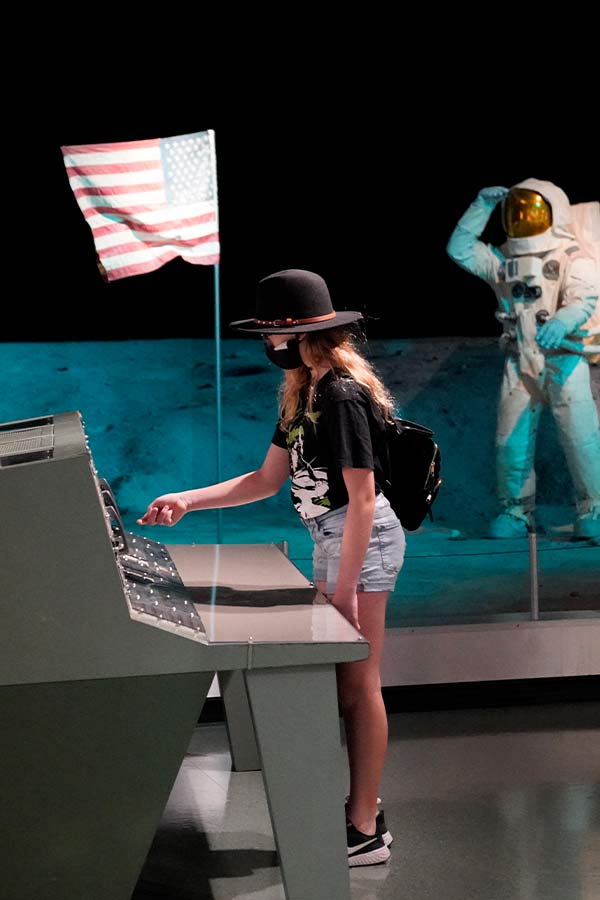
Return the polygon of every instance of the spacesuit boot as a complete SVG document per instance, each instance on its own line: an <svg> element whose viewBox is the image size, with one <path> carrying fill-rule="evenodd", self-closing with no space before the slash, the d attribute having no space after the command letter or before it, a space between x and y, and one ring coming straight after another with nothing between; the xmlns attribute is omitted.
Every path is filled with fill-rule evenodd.
<svg viewBox="0 0 600 900"><path fill-rule="evenodd" d="M527 537L528 532L535 529L533 517L531 513L524 511L523 507L516 506L508 508L494 519L490 524L488 530L488 537L497 539L520 538Z"/></svg>
<svg viewBox="0 0 600 900"><path fill-rule="evenodd" d="M578 538L594 539L600 542L600 505L597 505L587 512L579 515L574 524L574 536Z"/></svg>

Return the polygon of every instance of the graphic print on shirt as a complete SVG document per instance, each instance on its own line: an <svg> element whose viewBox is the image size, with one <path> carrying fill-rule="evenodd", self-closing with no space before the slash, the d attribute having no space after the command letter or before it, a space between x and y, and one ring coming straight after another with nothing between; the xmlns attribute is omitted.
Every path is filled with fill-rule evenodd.
<svg viewBox="0 0 600 900"><path fill-rule="evenodd" d="M329 485L326 468L313 467L312 463L304 458L305 437L304 418L298 425L290 429L287 436L287 443L289 452L292 475L291 484L291 491L294 504L301 517L306 518L313 518L331 507L331 502L327 496ZM307 412L304 417L316 428L321 412Z"/></svg>

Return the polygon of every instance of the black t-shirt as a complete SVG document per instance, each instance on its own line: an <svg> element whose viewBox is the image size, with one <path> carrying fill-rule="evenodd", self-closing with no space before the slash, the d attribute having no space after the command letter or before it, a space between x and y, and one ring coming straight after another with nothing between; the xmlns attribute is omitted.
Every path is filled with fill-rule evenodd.
<svg viewBox="0 0 600 900"><path fill-rule="evenodd" d="M291 476L291 497L301 518L312 518L345 505L349 500L342 474L342 466L375 470L376 491L380 492L379 481L379 433L370 401L365 389L348 376L340 376L330 371L318 383L311 412L301 409L288 431L284 431L278 422L271 443L288 450Z"/></svg>

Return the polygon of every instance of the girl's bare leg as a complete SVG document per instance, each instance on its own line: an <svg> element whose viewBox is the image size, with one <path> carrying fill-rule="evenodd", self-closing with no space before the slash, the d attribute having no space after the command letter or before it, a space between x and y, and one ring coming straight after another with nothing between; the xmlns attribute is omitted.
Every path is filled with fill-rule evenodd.
<svg viewBox="0 0 600 900"><path fill-rule="evenodd" d="M350 773L350 791L347 809L347 815L357 829L366 834L373 834L376 829L377 801L388 742L388 727L387 716L381 692L380 665L385 633L385 611L389 592L358 593L358 615L363 637L370 643L369 659L337 665L338 694L344 720ZM327 585L320 583L317 587L323 592Z"/></svg>

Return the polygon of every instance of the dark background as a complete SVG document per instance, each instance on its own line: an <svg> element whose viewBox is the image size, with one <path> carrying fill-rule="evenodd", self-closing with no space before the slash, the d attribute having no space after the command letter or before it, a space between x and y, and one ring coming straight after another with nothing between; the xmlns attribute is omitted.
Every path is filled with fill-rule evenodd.
<svg viewBox="0 0 600 900"><path fill-rule="evenodd" d="M522 104L509 114L509 103L486 94L484 102L457 96L457 87L438 79L432 89L400 81L373 92L373 81L354 86L331 73L326 80L294 85L294 90L278 95L275 70L263 84L244 85L243 75L230 91L178 92L175 85L149 91L142 79L136 91L106 98L101 79L88 69L77 74L77 99L68 84L36 92L29 115L19 127L20 170L6 180L13 214L4 263L14 276L0 339L11 341L40 341L213 336L213 268L174 260L153 273L105 284L97 271L92 236L71 192L62 160L60 145L147 139L214 129L216 140L221 246L221 305L222 337L233 336L226 323L253 314L256 281L270 272L289 267L309 268L325 276L336 308L361 309L369 316L367 334L374 337L498 334L493 291L448 260L444 249L455 223L483 185L512 185L530 176L549 180L563 188L573 203L598 198L597 148L587 132L565 126L565 107L541 97L524 117ZM483 238L502 242L497 210ZM34 126L42 113L47 124L41 130Z"/></svg>

